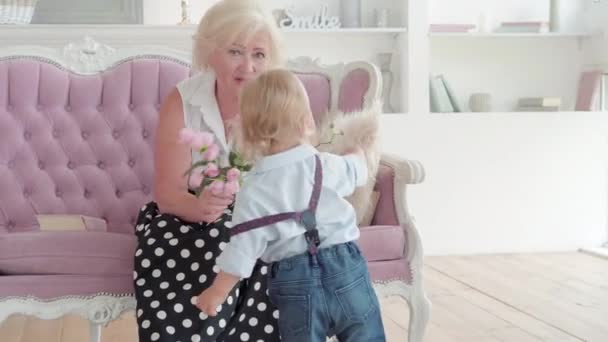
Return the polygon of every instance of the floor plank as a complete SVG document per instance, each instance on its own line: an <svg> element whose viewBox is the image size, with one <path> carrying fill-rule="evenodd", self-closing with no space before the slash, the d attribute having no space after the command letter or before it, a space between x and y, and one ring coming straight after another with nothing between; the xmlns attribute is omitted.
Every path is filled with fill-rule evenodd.
<svg viewBox="0 0 608 342"><path fill-rule="evenodd" d="M602 316L598 316L595 312L590 313L589 308L582 308L566 296L560 296L551 286L550 282L522 273L516 267L501 265L499 257L494 256L474 257L466 256L431 260L432 267L459 279L466 279L466 283L475 289L493 298L498 298L502 301L506 302L533 317L555 327L559 327L581 339L601 341L608 336L608 329Z"/></svg>
<svg viewBox="0 0 608 342"><path fill-rule="evenodd" d="M2 324L0 326L0 341L14 342L21 341L27 322L28 317L22 316L12 316Z"/></svg>
<svg viewBox="0 0 608 342"><path fill-rule="evenodd" d="M43 320L27 317L26 326L20 341L23 342L38 342L42 341L49 342L60 342L63 328L62 319L48 320Z"/></svg>

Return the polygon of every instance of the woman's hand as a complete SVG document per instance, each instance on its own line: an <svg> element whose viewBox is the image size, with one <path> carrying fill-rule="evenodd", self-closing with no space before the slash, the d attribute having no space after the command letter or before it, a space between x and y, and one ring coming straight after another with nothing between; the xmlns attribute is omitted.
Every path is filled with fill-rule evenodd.
<svg viewBox="0 0 608 342"><path fill-rule="evenodd" d="M213 194L209 187L205 187L200 195L199 200L202 210L203 217L203 221L208 222L213 222L220 218L223 214L225 209L234 201L234 195Z"/></svg>

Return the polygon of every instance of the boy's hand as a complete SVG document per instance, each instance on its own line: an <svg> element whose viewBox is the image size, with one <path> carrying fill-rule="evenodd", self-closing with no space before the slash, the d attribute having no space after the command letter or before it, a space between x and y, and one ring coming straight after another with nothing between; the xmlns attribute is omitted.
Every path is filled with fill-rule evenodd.
<svg viewBox="0 0 608 342"><path fill-rule="evenodd" d="M343 155L347 155L352 154L358 155L364 158L365 156L364 152L362 148L358 146L356 146L351 148L350 148L345 151L344 151Z"/></svg>
<svg viewBox="0 0 608 342"><path fill-rule="evenodd" d="M213 317L217 315L217 308L225 301L224 294L215 287L211 285L211 287L201 293L197 298L196 306L203 312L209 316Z"/></svg>

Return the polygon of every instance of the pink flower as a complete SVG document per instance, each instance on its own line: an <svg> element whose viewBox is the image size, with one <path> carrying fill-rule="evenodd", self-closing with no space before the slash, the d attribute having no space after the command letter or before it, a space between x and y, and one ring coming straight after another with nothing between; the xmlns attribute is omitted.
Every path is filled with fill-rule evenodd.
<svg viewBox="0 0 608 342"><path fill-rule="evenodd" d="M207 161L212 161L216 159L219 155L219 148L216 144L212 144L208 146L207 150L203 153L202 158Z"/></svg>
<svg viewBox="0 0 608 342"><path fill-rule="evenodd" d="M217 180L215 181L213 181L209 186L210 191L214 194L217 195L218 195L224 192L225 187L225 183L223 181Z"/></svg>
<svg viewBox="0 0 608 342"><path fill-rule="evenodd" d="M204 179L203 168L198 167L194 169L190 175L189 180L189 184L190 188L199 188L202 183Z"/></svg>
<svg viewBox="0 0 608 342"><path fill-rule="evenodd" d="M178 138L179 143L186 145L191 145L195 138L196 134L192 129L188 128L184 128L180 130L179 135L179 140Z"/></svg>
<svg viewBox="0 0 608 342"><path fill-rule="evenodd" d="M233 195L237 193L240 189L240 186L238 181L230 181L226 183L224 187L224 194L227 195Z"/></svg>
<svg viewBox="0 0 608 342"><path fill-rule="evenodd" d="M213 178L218 176L220 172L218 166L214 163L209 163L208 165L207 163L205 170L204 169L204 174L209 177Z"/></svg>
<svg viewBox="0 0 608 342"><path fill-rule="evenodd" d="M179 143L190 146L192 149L200 150L209 146L213 144L214 140L214 135L208 132L196 132L189 128L184 128L180 130L178 139Z"/></svg>
<svg viewBox="0 0 608 342"><path fill-rule="evenodd" d="M192 148L200 151L200 150L214 146L213 142L214 142L214 135L208 132L196 132L194 138L191 143Z"/></svg>
<svg viewBox="0 0 608 342"><path fill-rule="evenodd" d="M226 177L229 182L230 182L238 180L238 179L240 175L240 170L239 170L236 168L232 168L227 172Z"/></svg>

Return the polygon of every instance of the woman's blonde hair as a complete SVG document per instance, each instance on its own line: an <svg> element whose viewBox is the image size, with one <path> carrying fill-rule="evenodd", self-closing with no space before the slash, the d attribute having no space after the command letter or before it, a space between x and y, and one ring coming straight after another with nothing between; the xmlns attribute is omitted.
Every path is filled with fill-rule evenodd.
<svg viewBox="0 0 608 342"><path fill-rule="evenodd" d="M305 88L297 76L291 72L283 69L274 69L263 73L246 85L242 93L240 102L241 120L241 137L243 145L247 147L250 156L264 153L273 143L280 143L295 142L307 138L314 126L308 97Z"/></svg>
<svg viewBox="0 0 608 342"><path fill-rule="evenodd" d="M216 49L230 45L241 38L247 41L258 32L266 32L269 36L271 46L269 56L270 67L278 66L283 62L281 53L282 47L281 34L272 15L262 4L262 0L221 0L210 8L201 19L194 37L193 56L193 69L198 70L205 70L208 66L209 57Z"/></svg>

